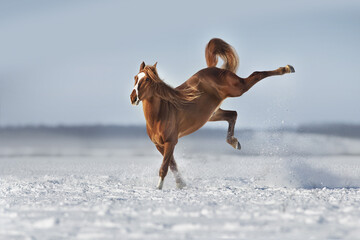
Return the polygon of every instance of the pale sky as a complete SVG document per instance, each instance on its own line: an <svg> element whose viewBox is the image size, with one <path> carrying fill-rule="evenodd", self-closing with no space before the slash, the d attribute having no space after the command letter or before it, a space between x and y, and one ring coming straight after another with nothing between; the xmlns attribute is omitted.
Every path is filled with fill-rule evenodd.
<svg viewBox="0 0 360 240"><path fill-rule="evenodd" d="M304 123L340 122L351 123L360 123L360 78L358 73L360 68L360 1L305 1L215 1L0 1L0 126L10 125L105 124L134 124L141 125L145 123L141 106L131 106L129 98L141 61L151 64L157 61L159 74L166 82L175 87L206 66L204 51L205 46L212 37L219 37L231 44L237 51L240 59L239 76L246 77L254 71L272 70L290 63L296 70L295 74L269 78L259 83L240 98L228 99L222 105L222 109L232 109L238 112L238 125L242 127L294 126ZM209 123L208 126L227 126L223 123Z"/></svg>

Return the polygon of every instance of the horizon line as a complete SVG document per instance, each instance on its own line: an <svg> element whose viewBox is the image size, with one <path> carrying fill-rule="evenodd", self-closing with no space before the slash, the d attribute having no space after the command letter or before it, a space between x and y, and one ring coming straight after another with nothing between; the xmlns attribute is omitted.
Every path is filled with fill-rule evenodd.
<svg viewBox="0 0 360 240"><path fill-rule="evenodd" d="M7 128L59 128L64 127L62 128L85 127L130 127L128 128L135 127L146 127L146 124L124 124L118 123L120 124L114 123L86 123L80 124L76 123L72 124L62 124L64 123L54 124L40 123L38 124L6 124L4 125L0 124L0 128L4 129ZM245 126L240 128L245 129L283 129L283 128L287 129L291 128L291 129L303 127L310 127L314 126L319 127L324 126L322 127L337 126L347 126L360 127L360 123L348 122L306 122L308 123L292 124L294 125L286 124L279 124L279 126L273 126L255 127ZM204 126L199 129L205 128L210 129L220 129L227 128L227 126L222 127L220 126L211 127L209 126Z"/></svg>

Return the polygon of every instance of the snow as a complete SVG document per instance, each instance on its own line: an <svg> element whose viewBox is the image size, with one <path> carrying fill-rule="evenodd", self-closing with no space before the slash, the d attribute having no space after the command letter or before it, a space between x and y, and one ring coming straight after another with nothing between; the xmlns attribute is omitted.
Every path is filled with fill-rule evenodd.
<svg viewBox="0 0 360 240"><path fill-rule="evenodd" d="M76 143L73 139L52 145L43 141L4 145L0 146L0 239L188 239L359 239L360 233L360 141L355 139L291 133L278 135L265 136L259 133L242 142L243 150L239 151L233 149L222 139L194 138L181 140L175 151L175 158L188 187L182 190L176 189L174 178L170 171L165 180L163 190L155 190L162 157L147 139L117 139L112 145L107 142Z"/></svg>

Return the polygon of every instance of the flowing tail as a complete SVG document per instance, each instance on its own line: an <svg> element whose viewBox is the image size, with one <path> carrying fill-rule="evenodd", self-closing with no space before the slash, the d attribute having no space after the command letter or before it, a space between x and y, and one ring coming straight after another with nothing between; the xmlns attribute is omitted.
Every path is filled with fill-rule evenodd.
<svg viewBox="0 0 360 240"><path fill-rule="evenodd" d="M239 59L237 54L233 47L221 39L217 38L212 38L209 42L206 47L205 52L205 56L208 68L209 67L214 67L217 65L218 61L218 56L220 56L224 62L224 63L221 68L228 70L234 73L236 73L239 63Z"/></svg>

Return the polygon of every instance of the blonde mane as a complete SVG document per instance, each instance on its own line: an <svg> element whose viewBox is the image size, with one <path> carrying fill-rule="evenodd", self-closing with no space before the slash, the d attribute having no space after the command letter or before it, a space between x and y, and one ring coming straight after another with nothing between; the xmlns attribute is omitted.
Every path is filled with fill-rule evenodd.
<svg viewBox="0 0 360 240"><path fill-rule="evenodd" d="M196 89L189 87L182 89L177 89L173 88L160 79L157 72L156 68L153 66L145 66L143 70L153 81L151 85L154 94L163 100L168 102L172 104L177 108L181 108L189 104L194 100L199 97L200 97L201 93Z"/></svg>

